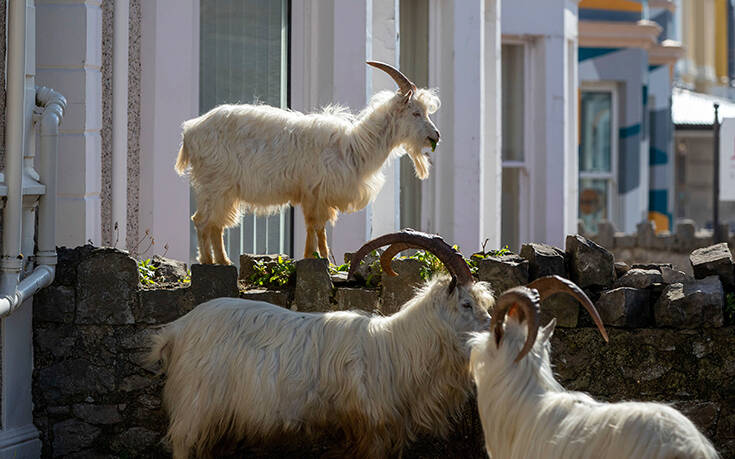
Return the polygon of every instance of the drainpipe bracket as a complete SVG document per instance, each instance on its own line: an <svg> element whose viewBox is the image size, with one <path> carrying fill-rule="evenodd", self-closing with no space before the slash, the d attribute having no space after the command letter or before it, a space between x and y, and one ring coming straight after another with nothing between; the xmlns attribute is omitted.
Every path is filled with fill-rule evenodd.
<svg viewBox="0 0 735 459"><path fill-rule="evenodd" d="M35 256L35 260L38 265L50 265L55 266L57 263L57 253L54 251L38 251Z"/></svg>
<svg viewBox="0 0 735 459"><path fill-rule="evenodd" d="M23 257L21 253L16 257L3 256L0 260L0 271L8 273L9 272L15 272L19 273L23 266Z"/></svg>

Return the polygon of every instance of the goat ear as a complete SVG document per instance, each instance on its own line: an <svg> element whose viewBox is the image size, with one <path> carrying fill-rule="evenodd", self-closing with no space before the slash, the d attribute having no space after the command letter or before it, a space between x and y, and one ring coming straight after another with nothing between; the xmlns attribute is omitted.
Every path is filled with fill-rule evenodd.
<svg viewBox="0 0 735 459"><path fill-rule="evenodd" d="M552 318L552 319L546 326L542 328L539 334L541 338L542 342L548 342L553 335L554 330L557 322L556 318Z"/></svg>

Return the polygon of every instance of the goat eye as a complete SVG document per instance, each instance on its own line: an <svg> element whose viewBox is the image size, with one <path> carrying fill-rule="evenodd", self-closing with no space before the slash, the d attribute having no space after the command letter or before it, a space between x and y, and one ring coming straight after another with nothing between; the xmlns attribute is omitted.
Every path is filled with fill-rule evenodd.
<svg viewBox="0 0 735 459"><path fill-rule="evenodd" d="M415 112L414 111L413 116L418 117L422 116L421 115L421 113L419 112Z"/></svg>
<svg viewBox="0 0 735 459"><path fill-rule="evenodd" d="M467 301L462 303L461 304L461 305L463 308L470 309L472 308L472 306L471 302Z"/></svg>

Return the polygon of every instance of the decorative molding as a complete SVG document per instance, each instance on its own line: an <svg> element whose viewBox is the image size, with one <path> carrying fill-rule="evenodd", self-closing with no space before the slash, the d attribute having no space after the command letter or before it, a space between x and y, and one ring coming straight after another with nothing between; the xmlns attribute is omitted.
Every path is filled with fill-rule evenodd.
<svg viewBox="0 0 735 459"><path fill-rule="evenodd" d="M648 50L652 47L657 45L657 38L662 31L662 27L653 21L645 20L640 20L635 23L625 22L599 21L579 21L579 47L586 47L617 48L640 48Z"/></svg>
<svg viewBox="0 0 735 459"><path fill-rule="evenodd" d="M649 8L653 9L656 8L661 9L665 9L671 12L671 13L675 13L676 9L676 3L672 0L649 0L648 3Z"/></svg>
<svg viewBox="0 0 735 459"><path fill-rule="evenodd" d="M685 50L681 43L673 40L666 40L661 43L651 47L648 51L649 65L674 65L680 58L684 56Z"/></svg>

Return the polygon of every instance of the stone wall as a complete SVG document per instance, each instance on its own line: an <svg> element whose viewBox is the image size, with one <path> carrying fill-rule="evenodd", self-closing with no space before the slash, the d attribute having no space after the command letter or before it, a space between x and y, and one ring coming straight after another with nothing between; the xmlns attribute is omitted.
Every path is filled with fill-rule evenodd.
<svg viewBox="0 0 735 459"><path fill-rule="evenodd" d="M584 232L584 228L580 227L580 233L609 250L615 255L616 260L625 262L629 264L642 263L670 263L675 268L692 275L688 256L691 251L700 248L706 247L713 244L712 230L697 229L693 220L685 219L677 222L674 233L667 231L656 233L652 221L645 221L637 225L637 232L633 234L617 232L613 224L607 221L603 221L598 224L598 232L594 234L588 234ZM731 250L735 248L735 234L729 233L729 227L726 223L721 226L725 241L727 241Z"/></svg>
<svg viewBox="0 0 735 459"><path fill-rule="evenodd" d="M160 440L168 422L159 397L163 379L145 368L140 360L147 351L149 336L160 326L184 314L200 302L222 296L258 299L299 310L320 311L357 308L385 314L395 312L421 282L421 264L415 259L397 259L392 264L400 276L392 279L381 273L376 263L360 266L358 279L371 279L372 288L366 288L363 280L348 281L344 273L330 273L324 260L297 260L291 281L277 289L252 288L247 285L256 258L243 256L240 280L234 267L192 265L189 283L184 265L157 259L156 288L141 287L136 262L121 251L86 246L71 250L60 249L56 281L34 299L34 420L41 433L44 457L164 457L168 454ZM586 391L603 400L641 399L671 402L692 418L715 443L725 457L735 457L735 328L723 314L723 294L729 286L732 263L717 246L699 258L695 257L697 280L666 266L650 266L645 269L613 265L613 256L592 242L577 236L568 236L566 251L538 244L526 244L520 255L477 257L477 277L492 282L498 291L552 273L568 276L584 287L597 302L610 333L610 343L605 344L577 305L551 298L543 306L545 316L556 315L560 322L552 342L554 366L566 388ZM484 457L481 427L471 402L449 439L423 438L412 447L407 457ZM270 455L299 457L320 455L320 446L309 446ZM260 257L264 266L277 262L270 257Z"/></svg>

